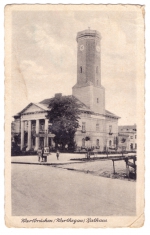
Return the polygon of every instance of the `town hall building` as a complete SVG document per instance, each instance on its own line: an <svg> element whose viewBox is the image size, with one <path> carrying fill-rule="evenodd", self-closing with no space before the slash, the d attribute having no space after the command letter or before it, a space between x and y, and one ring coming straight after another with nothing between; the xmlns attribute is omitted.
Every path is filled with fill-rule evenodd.
<svg viewBox="0 0 150 235"><path fill-rule="evenodd" d="M105 89L101 83L101 36L99 32L95 30L88 29L77 33L76 41L77 39L77 80L76 84L72 87L72 97L74 97L81 106L81 113L79 121L80 126L77 130L75 136L75 140L77 148L82 148L91 147L99 149L101 151L105 150L107 147L112 148L116 148L116 138L118 135L118 116L110 112L105 109ZM53 140L54 136L50 131L51 124L46 117L49 107L48 109L49 102L52 97L51 97L38 103L31 103L20 112L14 116L14 129L16 134L21 132L21 141L20 146L21 150L27 145L26 151L32 149L36 150L40 147L45 146L55 147L55 144ZM63 96L59 93L54 96ZM88 141L86 141L86 137L90 137Z"/></svg>

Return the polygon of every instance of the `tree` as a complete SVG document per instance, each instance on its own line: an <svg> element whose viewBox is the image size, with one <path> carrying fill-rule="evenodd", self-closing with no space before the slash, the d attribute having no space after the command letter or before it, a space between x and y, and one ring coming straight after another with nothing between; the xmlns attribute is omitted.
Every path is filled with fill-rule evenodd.
<svg viewBox="0 0 150 235"><path fill-rule="evenodd" d="M90 139L90 137L88 135L85 139L85 141L89 141Z"/></svg>
<svg viewBox="0 0 150 235"><path fill-rule="evenodd" d="M58 144L62 146L63 150L67 144L68 148L72 148L75 144L74 138L77 128L79 128L79 122L80 116L79 116L81 112L79 108L82 106L80 105L75 97L67 96L59 96L57 97L52 98L49 104L50 111L48 111L48 113L47 117L52 125L51 126L51 131L54 135L55 133L54 141L56 145L57 148Z"/></svg>

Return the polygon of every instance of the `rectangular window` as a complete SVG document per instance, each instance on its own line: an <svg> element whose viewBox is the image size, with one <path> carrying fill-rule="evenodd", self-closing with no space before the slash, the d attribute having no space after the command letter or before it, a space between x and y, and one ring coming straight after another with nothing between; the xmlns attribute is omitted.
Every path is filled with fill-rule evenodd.
<svg viewBox="0 0 150 235"><path fill-rule="evenodd" d="M48 132L51 132L52 130L52 124L50 122L48 125Z"/></svg>
<svg viewBox="0 0 150 235"><path fill-rule="evenodd" d="M130 136L131 139L133 139L133 136Z"/></svg>
<svg viewBox="0 0 150 235"><path fill-rule="evenodd" d="M135 138L136 140L136 136L135 134Z"/></svg>
<svg viewBox="0 0 150 235"><path fill-rule="evenodd" d="M97 98L97 103L99 103L99 98Z"/></svg>
<svg viewBox="0 0 150 235"><path fill-rule="evenodd" d="M109 125L109 133L112 133L112 125Z"/></svg>
<svg viewBox="0 0 150 235"><path fill-rule="evenodd" d="M82 122L82 132L86 132L86 123L84 122Z"/></svg>
<svg viewBox="0 0 150 235"><path fill-rule="evenodd" d="M80 66L80 73L82 73L82 66Z"/></svg>
<svg viewBox="0 0 150 235"><path fill-rule="evenodd" d="M32 125L32 130L33 132L36 131L36 127L35 123L33 124Z"/></svg>
<svg viewBox="0 0 150 235"><path fill-rule="evenodd" d="M97 139L96 142L96 147L99 148L99 139Z"/></svg>
<svg viewBox="0 0 150 235"><path fill-rule="evenodd" d="M44 131L45 127L44 123L40 123L39 131L40 129L40 131Z"/></svg>
<svg viewBox="0 0 150 235"><path fill-rule="evenodd" d="M99 124L96 124L96 130L98 133L99 129Z"/></svg>

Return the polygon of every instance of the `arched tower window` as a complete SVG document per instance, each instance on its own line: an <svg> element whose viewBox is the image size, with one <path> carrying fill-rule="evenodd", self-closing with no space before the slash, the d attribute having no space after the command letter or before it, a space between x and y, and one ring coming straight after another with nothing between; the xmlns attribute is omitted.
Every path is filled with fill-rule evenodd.
<svg viewBox="0 0 150 235"><path fill-rule="evenodd" d="M99 139L97 139L96 142L96 146L99 147Z"/></svg>
<svg viewBox="0 0 150 235"><path fill-rule="evenodd" d="M97 98L97 103L99 103L99 98Z"/></svg>
<svg viewBox="0 0 150 235"><path fill-rule="evenodd" d="M96 131L99 131L99 124L96 124Z"/></svg>
<svg viewBox="0 0 150 235"><path fill-rule="evenodd" d="M112 141L110 139L109 144L110 147L112 145Z"/></svg>
<svg viewBox="0 0 150 235"><path fill-rule="evenodd" d="M82 73L82 66L80 66L80 73Z"/></svg>
<svg viewBox="0 0 150 235"><path fill-rule="evenodd" d="M109 125L109 133L112 133L112 125Z"/></svg>
<svg viewBox="0 0 150 235"><path fill-rule="evenodd" d="M97 85L100 85L98 83L98 79L97 81Z"/></svg>

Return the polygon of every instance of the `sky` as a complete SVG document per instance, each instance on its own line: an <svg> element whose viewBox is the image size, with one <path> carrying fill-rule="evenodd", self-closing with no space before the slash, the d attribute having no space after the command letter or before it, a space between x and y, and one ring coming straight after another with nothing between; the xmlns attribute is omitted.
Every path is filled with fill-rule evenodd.
<svg viewBox="0 0 150 235"><path fill-rule="evenodd" d="M77 32L84 30L88 28L99 31L101 35L101 82L105 90L105 108L110 111L121 117L119 120L119 125L131 125L136 123L136 112L137 98L136 94L137 76L137 53L138 21L136 11L131 11L122 9L124 11L80 11L56 11L23 11L13 11L12 16L12 69L11 67L12 83L12 114L13 116L31 102L38 102L46 98L50 98L56 93L61 93L64 95L68 95L72 94L72 88L75 84L77 79L77 45L76 38Z"/></svg>

